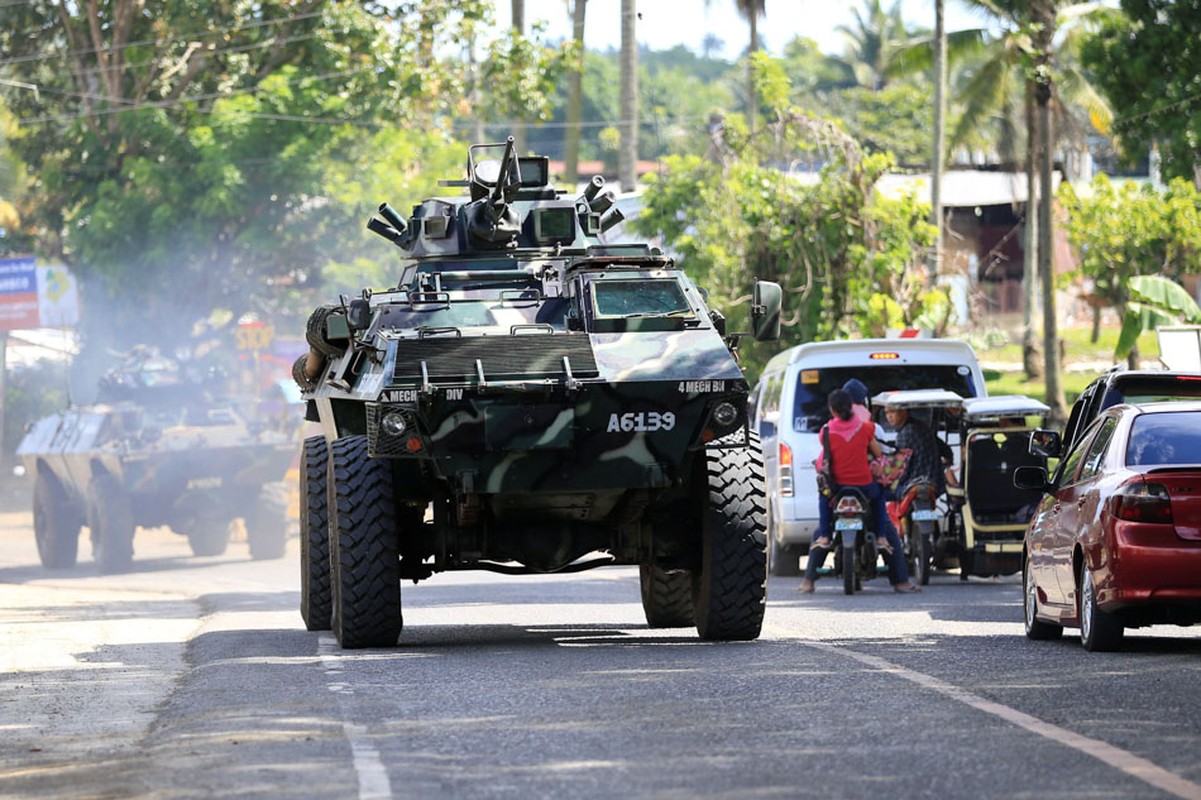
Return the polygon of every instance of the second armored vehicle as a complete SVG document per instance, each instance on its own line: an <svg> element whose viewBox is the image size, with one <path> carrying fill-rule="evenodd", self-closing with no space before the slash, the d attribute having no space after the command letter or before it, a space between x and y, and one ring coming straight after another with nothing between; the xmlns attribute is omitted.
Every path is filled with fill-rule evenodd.
<svg viewBox="0 0 1201 800"><path fill-rule="evenodd" d="M706 305L705 295L671 259L645 244L605 245L599 235L621 218L598 176L579 197L565 197L551 185L546 157L518 157L508 144L472 146L468 158L466 197L427 199L406 219L385 203L367 226L404 251L398 287L316 309L306 330L311 349L293 368L307 402L307 419L321 423L323 434L306 439L301 479L302 615L309 630L332 629L343 647L393 646L402 630L401 580L419 581L445 570L481 569L507 573L568 573L605 565L639 565L645 619L654 627L694 626L706 640L753 639L760 634L765 602L765 488L759 443L746 422L748 385L734 354L739 335L726 332L724 318ZM760 341L778 337L781 294L778 285L756 284L751 326Z"/></svg>
<svg viewBox="0 0 1201 800"><path fill-rule="evenodd" d="M16 453L33 479L34 528L40 560L47 569L74 566L82 526L89 527L94 556L102 572L120 572L131 568L135 527L167 526L187 537L194 555L216 556L226 551L233 519L244 518L252 558L282 558L286 542L286 488L282 481L297 447L292 438L255 421L253 413L228 400L209 396L205 376L190 376L180 363L148 348L138 348L101 379L99 403L72 407L36 421L19 445Z"/></svg>

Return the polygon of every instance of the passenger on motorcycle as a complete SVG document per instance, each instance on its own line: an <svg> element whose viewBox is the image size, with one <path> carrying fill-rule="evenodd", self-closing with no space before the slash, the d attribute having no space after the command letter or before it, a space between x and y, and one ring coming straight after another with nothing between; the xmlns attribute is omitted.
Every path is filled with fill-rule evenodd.
<svg viewBox="0 0 1201 800"><path fill-rule="evenodd" d="M868 461L869 453L877 458L884 452L875 437L875 423L858 418L854 413L851 395L841 388L830 392L828 403L832 418L820 431L819 438L824 448L819 460L819 470L828 452L831 463L832 484L830 488L830 498L843 486L852 486L863 492L870 501L878 537L882 535L895 555L889 559L890 582L896 592L915 592L921 590L909 581L907 564L901 554L901 542L887 512L882 487L873 480ZM819 523L808 555L805 576L798 590L804 593L813 593L818 570L823 564L830 546L831 511L828 497L823 497L819 505Z"/></svg>

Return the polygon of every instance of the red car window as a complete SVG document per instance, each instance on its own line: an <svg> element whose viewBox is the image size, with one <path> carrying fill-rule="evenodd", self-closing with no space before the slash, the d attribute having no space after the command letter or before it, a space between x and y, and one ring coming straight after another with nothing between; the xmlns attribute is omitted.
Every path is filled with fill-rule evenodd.
<svg viewBox="0 0 1201 800"><path fill-rule="evenodd" d="M1132 427L1127 448L1126 459L1128 466L1162 465L1201 465L1201 412L1172 412L1143 414L1136 418Z"/></svg>

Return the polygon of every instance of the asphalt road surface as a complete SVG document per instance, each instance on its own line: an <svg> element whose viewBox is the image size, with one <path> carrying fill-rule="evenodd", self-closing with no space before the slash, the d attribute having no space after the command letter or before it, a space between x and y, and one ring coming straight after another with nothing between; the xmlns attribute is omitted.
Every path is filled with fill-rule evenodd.
<svg viewBox="0 0 1201 800"><path fill-rule="evenodd" d="M340 651L330 634L306 632L300 619L296 541L280 561L252 562L239 540L222 557L192 558L185 539L165 530L139 531L132 574L99 576L84 534L77 568L47 572L38 565L25 496L9 491L0 507L0 798L413 798L436 797L504 798L1201 798L1201 629L1154 628L1129 632L1125 652L1089 655L1070 631L1060 642L1031 642L1022 633L1018 577L964 582L938 573L922 595L894 595L882 577L851 598L830 578L811 596L796 593L797 579L772 579L763 637L750 643L702 643L691 630L649 630L642 617L636 569L610 568L569 576L513 577L479 573L445 574L404 588L405 629L395 649Z"/></svg>

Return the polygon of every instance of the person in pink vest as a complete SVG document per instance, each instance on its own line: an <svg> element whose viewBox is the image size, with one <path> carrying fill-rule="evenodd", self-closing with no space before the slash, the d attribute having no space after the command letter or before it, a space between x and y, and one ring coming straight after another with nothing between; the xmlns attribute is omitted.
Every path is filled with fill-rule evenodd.
<svg viewBox="0 0 1201 800"><path fill-rule="evenodd" d="M884 451L875 437L875 424L854 414L852 396L842 388L829 393L828 404L832 417L819 433L819 441L828 441L832 462L833 483L829 497L823 496L819 505L819 522L807 560L805 576L799 588L802 593L814 592L817 571L823 564L831 543L830 531L831 517L830 499L841 487L852 486L863 492L871 504L877 536L883 536L894 555L889 560L890 582L896 592L907 593L921 591L910 580L899 536L888 515L882 487L873 480L869 465L869 456L880 457ZM824 461L826 449L824 443L817 467Z"/></svg>

